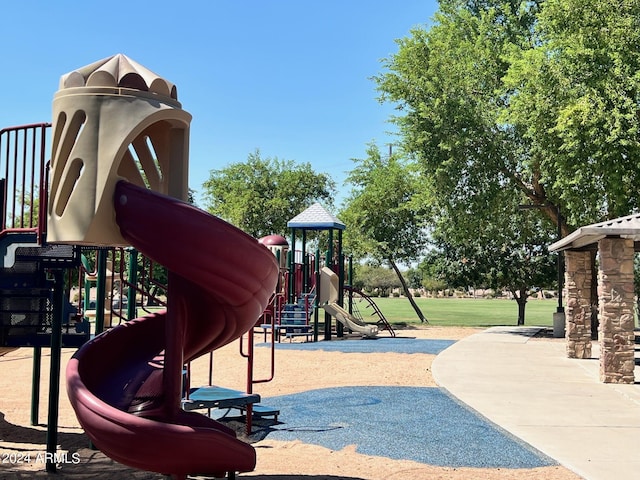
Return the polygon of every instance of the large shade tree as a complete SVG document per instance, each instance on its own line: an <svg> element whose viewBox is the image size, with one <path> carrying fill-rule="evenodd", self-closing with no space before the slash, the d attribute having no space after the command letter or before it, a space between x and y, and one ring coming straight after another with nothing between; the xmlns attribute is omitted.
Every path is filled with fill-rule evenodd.
<svg viewBox="0 0 640 480"><path fill-rule="evenodd" d="M549 254L547 247L554 239L553 229L549 228L549 221L531 211L518 209L519 197L510 195L506 190L501 193L503 203L508 209L504 215L497 216L489 222L484 218L476 215L463 215L454 222L447 221L440 224L434 229L433 242L435 249L431 250L425 261L432 264L432 271L450 286L467 288L471 286L489 288L499 291L505 290L511 293L518 306L517 313L517 325L524 325L526 304L533 288L548 288L556 285L557 275L557 257Z"/></svg>
<svg viewBox="0 0 640 480"><path fill-rule="evenodd" d="M331 206L335 192L335 183L328 174L315 172L309 163L297 163L291 160L281 160L277 158L263 158L257 150L249 155L246 162L231 164L223 168L211 171L209 179L203 184L206 207L209 212L221 217L255 237L260 237L272 234L287 234L287 221L318 200Z"/></svg>
<svg viewBox="0 0 640 480"><path fill-rule="evenodd" d="M574 226L628 213L639 206L635 186L640 183L638 127L640 120L640 50L640 3L635 0L442 0L431 28L415 28L409 37L399 40L399 51L385 61L386 71L375 78L383 101L393 102L400 112L393 120L398 126L403 147L418 158L433 191L451 215L477 205L493 216L500 207L494 200L493 188L507 188L540 206L553 222L561 222L565 235Z"/></svg>
<svg viewBox="0 0 640 480"><path fill-rule="evenodd" d="M510 100L502 114L502 120L521 136L527 152L527 169L537 174L547 196L559 199L566 214L575 226L624 215L639 208L640 164L637 160L640 154L640 3L636 0L548 0L540 5L533 46L524 45L509 52L509 68L504 78L503 94Z"/></svg>
<svg viewBox="0 0 640 480"><path fill-rule="evenodd" d="M399 113L392 119L398 127L402 147L419 161L427 188L432 192L435 208L434 222L443 239L447 232L443 226L455 225L455 236L445 237L450 249L479 241L466 219L474 218L484 222L483 231L487 231L504 217L515 217L516 211L500 192L505 191L520 202L536 205L566 235L575 226L626 214L640 207L637 189L640 179L638 126L640 121L640 27L640 3L635 0L443 0L430 28L415 28L408 37L398 41L399 51L384 62L386 70L375 78L383 101L395 104ZM489 260L497 245L488 237L483 245L485 258ZM517 230L511 230L514 236L532 244L535 238L524 239ZM550 225L546 235L556 228Z"/></svg>
<svg viewBox="0 0 640 480"><path fill-rule="evenodd" d="M347 226L345 233L345 250L359 258L364 258L388 265L396 272L404 293L411 303L418 317L424 322L426 318L414 300L398 264L414 262L421 254L425 246L425 231L423 227L425 202L419 199L425 194L417 176L410 163L399 153L391 152L385 157L374 143L367 147L367 157L363 159L354 159L355 165L348 175L346 180L353 186L340 216Z"/></svg>

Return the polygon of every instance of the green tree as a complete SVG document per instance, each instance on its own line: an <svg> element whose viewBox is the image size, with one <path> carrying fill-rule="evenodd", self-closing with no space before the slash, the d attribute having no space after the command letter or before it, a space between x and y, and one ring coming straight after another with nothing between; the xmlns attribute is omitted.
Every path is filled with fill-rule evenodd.
<svg viewBox="0 0 640 480"><path fill-rule="evenodd" d="M335 191L335 184L328 174L315 172L309 163L296 163L290 160L281 160L277 158L263 158L257 150L249 155L246 162L231 164L224 168L211 171L209 179L203 184L207 210L211 213L217 215L256 237L274 234L286 235L287 229L287 221L318 200L331 206Z"/></svg>
<svg viewBox="0 0 640 480"><path fill-rule="evenodd" d="M523 138L530 163L536 167L547 195L560 200L564 213L577 225L625 215L639 207L640 164L636 161L640 154L639 130L640 121L640 3L636 0L546 0L537 17L535 45L512 49L509 53L509 69L504 79L505 89L509 102L501 118Z"/></svg>
<svg viewBox="0 0 640 480"><path fill-rule="evenodd" d="M398 266L399 262L411 263L419 257L426 243L422 206L424 202L419 200L422 192L416 173L400 154L391 153L384 158L376 145L370 144L367 149L367 158L354 161L356 165L348 175L347 180L352 186L352 190L339 217L349 226L345 231L345 250L359 258L367 258L389 265L396 274L401 284L404 295L408 298L421 321L427 321L416 303Z"/></svg>
<svg viewBox="0 0 640 480"><path fill-rule="evenodd" d="M415 28L409 37L398 41L399 51L384 62L386 71L375 78L382 100L394 103L400 114L392 119L398 126L404 149L419 159L431 188L442 204L447 203L452 217L470 204L482 204L492 216L500 206L491 201L496 188L506 188L522 194L531 203L542 206L547 216L567 234L574 226L628 213L640 205L636 187L640 179L638 124L640 120L640 54L639 3L635 0L442 0L431 28Z"/></svg>
<svg viewBox="0 0 640 480"><path fill-rule="evenodd" d="M538 213L531 211L517 211L511 215L505 215L490 223L478 224L476 218L463 218L459 220L477 228L475 237L470 237L460 233L454 224L439 225L434 231L434 242L438 249L431 253L430 259L438 277L442 278L453 287L481 287L499 290L508 290L516 301L518 306L517 325L525 325L525 310L529 293L533 287L551 287L556 279L557 270L556 257L549 254L546 246L554 241L550 229L541 224L546 222Z"/></svg>
<svg viewBox="0 0 640 480"><path fill-rule="evenodd" d="M435 231L446 241L446 248L455 249L476 245L484 255L484 262L500 262L489 254L509 247L516 256L522 244L535 244L538 234L526 239L516 216L515 200L541 206L544 213L566 235L574 226L628 213L640 206L637 189L640 177L638 126L640 119L639 79L640 3L635 0L557 0L535 1L513 0L442 0L431 27L414 29L409 37L398 40L399 51L384 62L385 71L375 78L383 102L395 103L399 114L391 119L399 127L402 148L419 161L425 187L429 190ZM502 238L502 230L510 233L517 242L498 242L483 233L493 231ZM553 231L553 226L540 222L542 237Z"/></svg>
<svg viewBox="0 0 640 480"><path fill-rule="evenodd" d="M360 288L368 292L377 292L382 297L387 297L392 289L402 287L396 274L393 270L379 266L373 265L361 265L357 270L355 287Z"/></svg>

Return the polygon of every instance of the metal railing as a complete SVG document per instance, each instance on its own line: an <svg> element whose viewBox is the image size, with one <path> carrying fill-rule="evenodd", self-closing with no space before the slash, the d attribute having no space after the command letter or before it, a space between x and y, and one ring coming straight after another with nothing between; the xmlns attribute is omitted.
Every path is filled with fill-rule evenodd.
<svg viewBox="0 0 640 480"><path fill-rule="evenodd" d="M0 233L7 231L32 231L38 234L39 242L46 229L47 187L47 142L49 123L39 123L0 129Z"/></svg>

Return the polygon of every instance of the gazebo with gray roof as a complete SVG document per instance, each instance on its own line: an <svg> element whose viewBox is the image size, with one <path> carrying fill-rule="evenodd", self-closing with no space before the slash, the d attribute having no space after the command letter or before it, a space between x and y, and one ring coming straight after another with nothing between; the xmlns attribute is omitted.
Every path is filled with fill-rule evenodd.
<svg viewBox="0 0 640 480"><path fill-rule="evenodd" d="M607 383L634 383L635 352L634 287L634 253L640 250L640 214L635 214L581 227L549 247L549 251L564 251L566 266L565 270L567 303L566 314L566 331L567 353L570 358L591 358L592 327L591 323L592 311L597 305L598 333L600 352L600 381ZM595 276L596 254L598 255L597 272ZM592 287L597 280L597 295Z"/></svg>
<svg viewBox="0 0 640 480"><path fill-rule="evenodd" d="M302 264L305 266L307 234L308 231L328 231L328 247L327 257L329 260L326 266L330 266L330 259L337 257L339 260L342 256L342 233L345 229L346 225L336 217L326 210L320 203L316 202L287 222L287 226L291 231L291 245L292 253L289 266L290 276L290 283L288 287L289 302L293 303L295 294L294 275L294 256L296 241L296 235L299 230L302 235L301 243L302 247ZM339 291L342 296L342 288L344 284L344 268L342 262L338 261ZM331 318L325 313L325 330L324 335L326 340L331 339ZM334 231L337 231L338 236L337 241L337 246L334 252ZM339 298L339 302L342 302L342 298ZM338 324L339 332L341 324ZM306 273L303 278L307 278ZM306 284L303 288L307 288Z"/></svg>

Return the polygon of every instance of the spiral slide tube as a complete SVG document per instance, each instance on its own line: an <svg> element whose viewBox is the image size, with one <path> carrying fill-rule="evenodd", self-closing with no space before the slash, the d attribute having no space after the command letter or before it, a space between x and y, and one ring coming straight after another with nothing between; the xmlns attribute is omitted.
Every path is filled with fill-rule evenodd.
<svg viewBox="0 0 640 480"><path fill-rule="evenodd" d="M84 345L69 362L67 369L67 389L71 403L84 430L98 448L118 462L136 468L184 478L191 473L222 476L227 472L251 471L255 468L256 456L253 447L237 439L233 431L208 417L180 410L182 368L185 363L235 340L254 325L267 304L277 281L278 267L272 253L247 234L223 221L181 201L120 181L116 186L114 198L117 223L124 238L134 247L169 270L168 307L166 311L133 320L107 331Z"/></svg>

